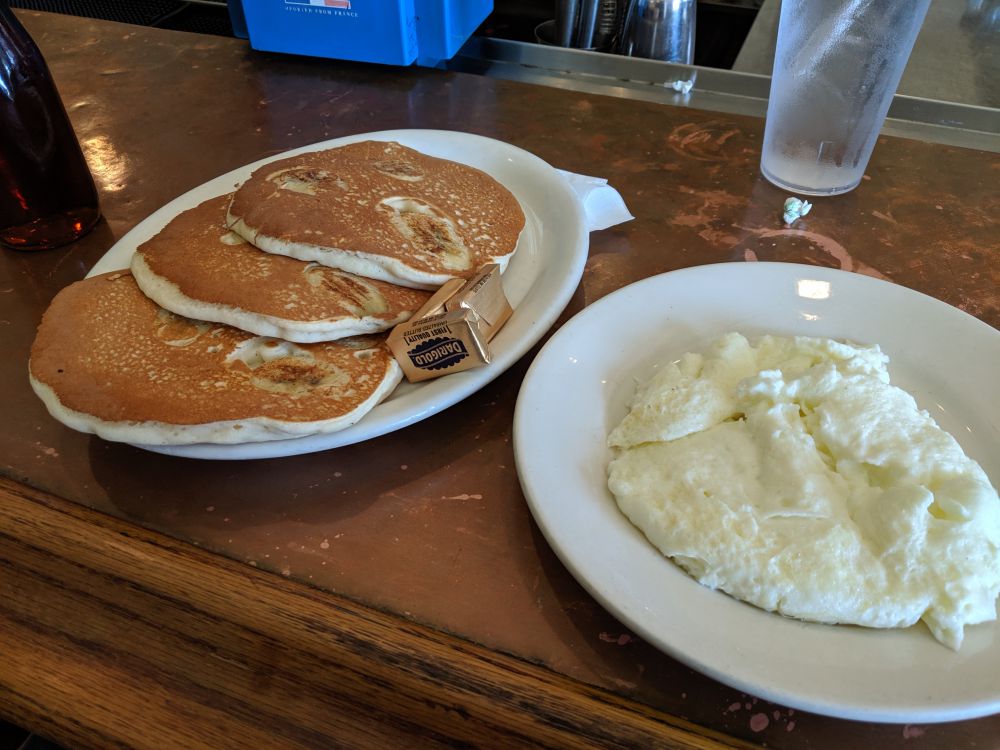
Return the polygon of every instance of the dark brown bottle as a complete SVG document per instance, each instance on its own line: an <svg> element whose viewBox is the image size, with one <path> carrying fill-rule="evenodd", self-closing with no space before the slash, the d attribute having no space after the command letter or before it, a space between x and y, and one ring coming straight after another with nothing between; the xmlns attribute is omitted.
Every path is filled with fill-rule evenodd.
<svg viewBox="0 0 1000 750"><path fill-rule="evenodd" d="M6 0L0 0L0 245L21 249L40 249L60 246L76 240L92 228L101 216L96 187L48 68L37 46L9 8Z"/></svg>

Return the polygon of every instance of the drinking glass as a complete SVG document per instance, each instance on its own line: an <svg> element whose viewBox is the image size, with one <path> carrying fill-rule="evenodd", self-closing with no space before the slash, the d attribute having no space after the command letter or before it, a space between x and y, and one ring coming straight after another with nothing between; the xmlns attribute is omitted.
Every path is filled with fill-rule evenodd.
<svg viewBox="0 0 1000 750"><path fill-rule="evenodd" d="M775 58L765 128L760 171L771 182L790 191L807 195L832 195L847 192L859 184L931 0L782 0Z"/></svg>

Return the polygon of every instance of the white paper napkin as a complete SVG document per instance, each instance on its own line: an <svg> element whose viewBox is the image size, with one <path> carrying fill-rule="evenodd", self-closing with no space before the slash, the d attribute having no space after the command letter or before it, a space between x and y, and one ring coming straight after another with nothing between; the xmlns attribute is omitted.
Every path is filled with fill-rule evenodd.
<svg viewBox="0 0 1000 750"><path fill-rule="evenodd" d="M577 174L562 170L557 170L567 181L578 196L585 210L588 231L592 232L608 228L633 219L618 191L607 183L606 179Z"/></svg>

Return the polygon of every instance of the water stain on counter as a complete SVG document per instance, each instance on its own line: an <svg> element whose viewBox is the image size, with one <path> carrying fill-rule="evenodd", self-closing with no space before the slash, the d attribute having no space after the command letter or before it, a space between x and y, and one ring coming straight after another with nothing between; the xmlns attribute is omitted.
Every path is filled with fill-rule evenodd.
<svg viewBox="0 0 1000 750"><path fill-rule="evenodd" d="M729 166L733 164L732 152L742 150L734 148L734 144L727 144L732 139L740 140L744 134L740 129L732 127L731 122L709 120L701 123L690 122L674 127L666 138L667 146L679 155L701 161L726 161Z"/></svg>
<svg viewBox="0 0 1000 750"><path fill-rule="evenodd" d="M740 720L746 719L745 729L754 734L760 734L770 729L769 735L779 731L786 733L794 731L796 724L796 710L777 706L765 702L753 696L742 694L741 699L732 701L722 712L723 717L740 715Z"/></svg>
<svg viewBox="0 0 1000 750"><path fill-rule="evenodd" d="M695 209L693 213L684 213L672 216L669 222L675 225L702 229L696 234L709 243L721 246L729 246L738 242L740 238L731 231L735 226L727 216L731 211L725 210L744 206L746 197L736 195L724 190L698 190L679 185L679 192L701 200L701 205Z"/></svg>
<svg viewBox="0 0 1000 750"><path fill-rule="evenodd" d="M807 241L806 252L810 255L824 254L836 263L835 267L841 270L854 272L885 280L889 279L878 270L860 261L855 260L843 245L833 238L803 229L771 229L739 227L758 240L777 239L784 241L791 239L799 239ZM769 257L767 248L760 252L752 247L746 247L746 241L734 249L742 251L742 259L750 262L761 260L760 254L764 254L764 260L778 259ZM778 245L772 242L772 248Z"/></svg>

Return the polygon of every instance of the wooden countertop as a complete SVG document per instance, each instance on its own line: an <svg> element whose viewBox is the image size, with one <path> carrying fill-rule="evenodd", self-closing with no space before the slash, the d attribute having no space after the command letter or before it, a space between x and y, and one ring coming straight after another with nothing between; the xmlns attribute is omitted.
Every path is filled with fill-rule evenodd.
<svg viewBox="0 0 1000 750"><path fill-rule="evenodd" d="M27 386L26 357L40 315L58 290L80 277L130 228L173 197L233 168L291 148L352 133L409 127L463 130L514 143L562 169L606 177L621 193L637 220L593 235L585 276L561 321L624 284L659 272L723 261L782 260L834 267L885 278L941 299L1000 327L996 224L1000 162L997 155L893 138L881 138L862 186L845 196L825 199L793 230L779 222L784 194L758 176L761 120L623 100L425 69L402 69L255 53L243 41L26 12L20 16L45 53L99 184L106 220L69 249L0 255L0 319L9 353L0 363L3 402L0 524L0 715L73 747L480 745L484 746L791 747L900 746L983 747L997 744L1000 716L943 725L902 726L846 722L773 705L704 677L646 645L600 607L560 564L531 520L516 477L511 440L512 407L531 354L483 390L433 418L366 443L308 456L241 463L173 459L71 432L51 419Z"/></svg>

